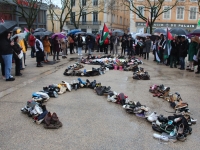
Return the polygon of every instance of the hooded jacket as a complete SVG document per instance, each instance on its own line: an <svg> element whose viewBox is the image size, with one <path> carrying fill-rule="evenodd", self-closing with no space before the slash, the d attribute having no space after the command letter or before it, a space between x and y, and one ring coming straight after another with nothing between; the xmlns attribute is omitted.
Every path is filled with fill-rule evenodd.
<svg viewBox="0 0 200 150"><path fill-rule="evenodd" d="M19 41L19 44L22 49L23 53L26 53L27 49L26 47L25 40L23 39ZM17 29L16 33L18 34L22 31L20 29Z"/></svg>
<svg viewBox="0 0 200 150"><path fill-rule="evenodd" d="M10 39L7 38L9 32L6 32L3 34L2 35L0 38L0 55L8 55L13 54L13 49L12 48Z"/></svg>

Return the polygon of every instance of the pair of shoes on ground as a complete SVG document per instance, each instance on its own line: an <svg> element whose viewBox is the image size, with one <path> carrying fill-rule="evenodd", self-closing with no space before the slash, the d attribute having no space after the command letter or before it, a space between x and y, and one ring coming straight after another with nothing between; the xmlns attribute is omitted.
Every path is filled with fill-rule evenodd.
<svg viewBox="0 0 200 150"><path fill-rule="evenodd" d="M44 128L49 129L57 129L61 127L62 127L62 123L60 122L58 117L56 113L54 112L52 115L49 111L44 118Z"/></svg>

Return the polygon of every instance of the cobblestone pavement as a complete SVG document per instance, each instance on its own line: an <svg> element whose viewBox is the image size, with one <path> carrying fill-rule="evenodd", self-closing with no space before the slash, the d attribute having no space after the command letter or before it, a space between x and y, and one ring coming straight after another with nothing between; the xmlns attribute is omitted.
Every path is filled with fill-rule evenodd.
<svg viewBox="0 0 200 150"><path fill-rule="evenodd" d="M41 68L36 68L35 59L31 59L29 55L27 57L27 65L26 69L22 71L23 77L17 77L15 82L6 82L0 79L0 138L0 150L31 150L35 149L54 150L59 150L63 149L72 150L125 150L162 150L197 150L200 145L199 141L200 133L199 115L200 111L199 107L200 79L200 75L196 75L192 73L174 68L172 69L163 65L158 65L152 61L153 57L151 54L150 60L145 60L142 66L151 75L151 80L145 81L132 80L132 72L119 71L113 70L107 72L103 75L94 77L88 77L89 81L95 79L105 86L111 86L113 91L120 92L124 92L132 100L139 101L152 109L150 111L156 111L160 114L167 115L172 115L173 109L169 107L169 103L161 99L153 97L148 91L151 84L163 84L170 87L172 93L179 92L184 101L188 102L193 118L198 119L197 124L193 126L193 133L187 137L186 142L168 143L161 143L152 136L154 132L151 127L151 124L144 119L126 113L121 106L113 103L107 102L106 97L97 96L91 89L80 89L76 91L68 92L56 98L52 98L46 103L48 111L57 113L60 120L63 124L63 127L57 130L52 130L44 129L42 125L36 125L31 118L21 113L20 110L26 103L26 101L31 99L32 92L42 90L42 87L54 83L58 83L64 80L70 83L72 80L76 80L79 77L68 77L63 75L64 69L75 61L69 61L69 57L77 57L76 53L57 63L45 66ZM85 65L85 69L91 69L92 65ZM83 80L87 79L85 76Z"/></svg>

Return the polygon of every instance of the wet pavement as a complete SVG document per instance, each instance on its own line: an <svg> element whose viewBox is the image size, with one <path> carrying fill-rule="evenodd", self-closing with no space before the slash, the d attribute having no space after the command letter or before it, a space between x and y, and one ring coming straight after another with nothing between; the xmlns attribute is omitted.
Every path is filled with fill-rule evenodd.
<svg viewBox="0 0 200 150"><path fill-rule="evenodd" d="M70 82L79 78L75 76L64 76L63 73L67 66L74 63L74 60L78 60L77 55L73 54L55 64L49 65L44 65L44 67L36 68L35 60L27 56L27 68L21 72L24 75L21 77L17 77L15 82L6 82L0 79L0 119L1 123L0 128L0 150L44 149L55 150L66 149L75 150L79 149L84 150L100 150L105 149L109 150L114 149L119 150L123 149L148 150L180 150L178 149L186 150L190 149L195 150L199 149L200 126L198 121L200 121L199 111L200 76L193 73L161 65L157 65L153 60L152 54L150 54L150 60L144 60L144 64L142 65L151 77L151 80L141 81L132 79L132 72L119 71L113 70L107 72L103 75L94 77L88 77L91 81L95 79L105 86L111 86L113 91L120 92L124 92L132 100L139 101L149 107L152 111L156 111L160 114L167 115L172 115L173 110L166 101L152 96L148 91L151 84L163 84L170 87L172 93L179 92L183 100L189 103L189 107L192 113L192 117L198 119L197 124L192 126L193 130L193 134L188 136L186 142L168 143L161 143L152 136L154 132L151 127L151 124L144 119L126 113L122 106L113 103L107 102L106 97L96 95L92 89L80 89L76 91L68 92L56 98L52 98L46 103L48 111L52 112L56 112L60 120L63 124L63 127L57 130L52 130L44 129L42 125L36 125L31 118L21 113L20 110L26 103L26 101L31 99L31 94L36 91L42 90L42 86L47 86L53 83L58 83L64 80ZM84 65L86 69L91 69L92 65ZM84 81L87 77L82 77ZM75 58L70 60L70 57Z"/></svg>

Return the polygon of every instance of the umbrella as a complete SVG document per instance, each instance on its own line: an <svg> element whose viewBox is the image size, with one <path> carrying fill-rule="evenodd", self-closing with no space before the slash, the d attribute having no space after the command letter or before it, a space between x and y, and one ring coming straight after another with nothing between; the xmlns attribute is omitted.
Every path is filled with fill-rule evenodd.
<svg viewBox="0 0 200 150"><path fill-rule="evenodd" d="M11 37L11 41L12 40L16 37L18 36L19 40L21 40L25 38L27 34L28 33L18 33L20 34L15 34L15 35Z"/></svg>
<svg viewBox="0 0 200 150"><path fill-rule="evenodd" d="M0 23L0 34L6 31L10 30L17 25L17 22L15 21L6 21L2 23Z"/></svg>
<svg viewBox="0 0 200 150"><path fill-rule="evenodd" d="M52 35L52 39L56 37L54 36L58 36L59 39L66 38L66 36L61 33L56 33Z"/></svg>
<svg viewBox="0 0 200 150"><path fill-rule="evenodd" d="M73 29L75 30L71 30L67 35L74 34L78 32L81 32L81 30L77 29Z"/></svg>
<svg viewBox="0 0 200 150"><path fill-rule="evenodd" d="M14 32L18 30L19 28L21 31L21 27L17 27L19 26L13 28L15 29L11 30Z"/></svg>
<svg viewBox="0 0 200 150"><path fill-rule="evenodd" d="M174 28L169 31L173 34L180 35L188 35L189 33L189 32L182 28Z"/></svg>
<svg viewBox="0 0 200 150"><path fill-rule="evenodd" d="M156 28L153 32L154 34L158 33L159 34L166 34L166 30L165 30L161 28Z"/></svg>
<svg viewBox="0 0 200 150"><path fill-rule="evenodd" d="M194 30L189 34L191 34L195 33L200 34L200 29L196 29Z"/></svg>
<svg viewBox="0 0 200 150"><path fill-rule="evenodd" d="M76 35L81 34L82 35L86 35L86 32L78 32L73 35Z"/></svg>
<svg viewBox="0 0 200 150"><path fill-rule="evenodd" d="M124 31L120 30L121 29L117 29L113 31L112 34L117 34L119 36L123 36L124 35Z"/></svg>
<svg viewBox="0 0 200 150"><path fill-rule="evenodd" d="M43 32L48 31L44 28L38 28L33 31L35 32Z"/></svg>
<svg viewBox="0 0 200 150"><path fill-rule="evenodd" d="M36 32L32 34L35 36L47 36L45 35L50 36L54 34L54 33L50 31L47 31L43 32Z"/></svg>
<svg viewBox="0 0 200 150"><path fill-rule="evenodd" d="M94 34L90 33L86 33L86 35L88 35L94 38L96 38L96 36Z"/></svg>

